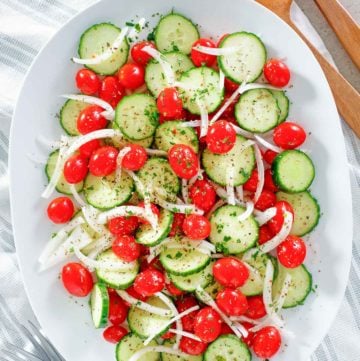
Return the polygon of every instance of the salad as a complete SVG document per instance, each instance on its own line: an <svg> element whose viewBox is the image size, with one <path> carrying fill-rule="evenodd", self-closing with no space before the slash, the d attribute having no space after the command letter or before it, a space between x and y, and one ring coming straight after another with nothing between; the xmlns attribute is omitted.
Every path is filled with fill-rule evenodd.
<svg viewBox="0 0 360 361"><path fill-rule="evenodd" d="M71 59L84 67L77 70L75 81L79 93L62 95L66 100L60 111L60 124L66 134L49 144L53 149L48 158L45 170L49 182L42 195L46 199L54 197L47 206L48 219L59 225L39 258L41 271L61 265L61 280L66 292L77 297L88 297L94 328L104 328L103 339L116 344L116 361L199 360L250 361L253 354L261 359L269 359L279 352L286 338L292 338L281 310L302 305L312 289L312 277L304 264L307 247L302 237L310 233L318 223L320 215L318 203L309 190L315 175L314 164L308 155L298 148L306 141L307 133L299 124L287 120L290 104L286 92L290 79L290 70L283 60L268 58L265 45L257 35L243 31L221 35L219 39L201 37L197 25L182 15L173 12L163 16L146 40L139 40L148 25L144 18L121 29L110 23L94 24L81 35L78 49L79 57ZM56 198L54 191L64 194Z"/></svg>

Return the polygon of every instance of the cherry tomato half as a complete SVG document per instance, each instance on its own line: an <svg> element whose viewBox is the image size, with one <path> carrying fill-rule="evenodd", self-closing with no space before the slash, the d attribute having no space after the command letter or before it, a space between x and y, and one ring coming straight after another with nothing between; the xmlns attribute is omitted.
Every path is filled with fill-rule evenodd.
<svg viewBox="0 0 360 361"><path fill-rule="evenodd" d="M154 269L148 269L138 274L134 282L134 288L136 292L143 296L149 297L160 291L164 288L165 284L165 277L161 272Z"/></svg>
<svg viewBox="0 0 360 361"><path fill-rule="evenodd" d="M99 97L110 104L115 109L120 100L124 97L125 93L125 89L124 88L120 83L117 77L113 76L107 76L109 77L105 77L102 81L101 86L99 93Z"/></svg>
<svg viewBox="0 0 360 361"><path fill-rule="evenodd" d="M259 210L264 211L269 208L274 206L276 202L276 198L275 193L272 192L265 189L261 192L261 193L256 203L255 204L255 208Z"/></svg>
<svg viewBox="0 0 360 361"><path fill-rule="evenodd" d="M108 228L111 233L115 235L129 235L131 234L138 228L139 224L138 218L135 216L121 216L119 217L113 218L109 220L108 224Z"/></svg>
<svg viewBox="0 0 360 361"><path fill-rule="evenodd" d="M304 129L296 123L290 122L285 122L275 127L273 135L273 139L275 144L284 149L294 149L298 147L304 143L306 139L306 133Z"/></svg>
<svg viewBox="0 0 360 361"><path fill-rule="evenodd" d="M211 226L209 220L205 217L200 215L194 214L190 214L192 215L187 216L184 221L183 224L183 230L186 236L191 239L196 240L202 240L206 238L210 235L211 230Z"/></svg>
<svg viewBox="0 0 360 361"><path fill-rule="evenodd" d="M240 287L245 284L245 283L249 277L249 271L247 267L239 260L234 258L228 257L223 258L216 261L213 267L213 274L216 280L221 284L226 287L232 288L236 288Z"/></svg>
<svg viewBox="0 0 360 361"><path fill-rule="evenodd" d="M219 120L209 127L208 132L206 136L206 141L208 149L213 153L218 154L223 154L227 153L234 147L236 140L236 133L232 125L228 122L224 120Z"/></svg>
<svg viewBox="0 0 360 361"><path fill-rule="evenodd" d="M176 144L169 150L168 155L169 163L173 170L179 178L189 179L195 176L198 172L199 166L199 162L198 158L196 154L191 147L181 144Z"/></svg>
<svg viewBox="0 0 360 361"><path fill-rule="evenodd" d="M124 322L126 320L128 312L129 309L125 303L121 298L116 292L109 292L109 311L108 318L110 322L114 325L118 326Z"/></svg>
<svg viewBox="0 0 360 361"><path fill-rule="evenodd" d="M186 337L182 337L179 346L180 350L190 355L200 355L204 353L207 347L207 343L199 341Z"/></svg>
<svg viewBox="0 0 360 361"><path fill-rule="evenodd" d="M95 176L101 177L106 176L112 173L116 170L117 165L117 161L118 151L115 147L109 146L103 146L94 151L91 156L89 163L89 171Z"/></svg>
<svg viewBox="0 0 360 361"><path fill-rule="evenodd" d="M134 144L128 144L126 147L130 148L129 152L126 153L122 160L121 165L124 168L128 170L134 171L138 171L139 170L143 167L147 160L147 154L145 148L140 145Z"/></svg>
<svg viewBox="0 0 360 361"><path fill-rule="evenodd" d="M179 213L175 213L174 216L172 226L169 235L169 237L173 237L177 235L181 235L183 234L182 227L185 217L185 214Z"/></svg>
<svg viewBox="0 0 360 361"><path fill-rule="evenodd" d="M221 326L222 320L218 313L211 307L203 307L197 314L195 318L194 327L194 333L204 342L210 343L216 339L220 334L221 330Z"/></svg>
<svg viewBox="0 0 360 361"><path fill-rule="evenodd" d="M201 46L209 47L211 48L215 48L216 46L214 42L212 40L204 38L201 38L194 43L191 52L191 58L195 66L199 67L202 66L206 66L210 67L214 64L216 60L216 56L203 53L199 51L194 49L195 48L200 45Z"/></svg>
<svg viewBox="0 0 360 361"><path fill-rule="evenodd" d="M273 234L268 226L269 225L263 224L259 229L259 235L258 244L261 245L265 243L270 240L273 236Z"/></svg>
<svg viewBox="0 0 360 361"><path fill-rule="evenodd" d="M140 246L141 245L136 242L134 237L129 235L118 235L115 239L112 244L112 249L114 253L115 253L117 257L127 262L132 262L136 260L140 255Z"/></svg>
<svg viewBox="0 0 360 361"><path fill-rule="evenodd" d="M188 309L198 305L198 302L193 296L189 295L178 299L175 302L178 312L181 313L187 310ZM194 328L194 324L196 315L197 315L198 311L194 311L190 313L181 318L182 324L184 331L191 332L193 332Z"/></svg>
<svg viewBox="0 0 360 361"><path fill-rule="evenodd" d="M71 184L75 184L80 182L85 179L86 176L88 172L88 159L82 155L80 154L74 154L66 160L64 167L63 173L65 178L67 182Z"/></svg>
<svg viewBox="0 0 360 361"><path fill-rule="evenodd" d="M295 268L299 266L304 262L306 255L306 246L304 241L300 238L295 236L289 235L277 248L277 254L279 261L284 267L289 268Z"/></svg>
<svg viewBox="0 0 360 361"><path fill-rule="evenodd" d="M101 142L98 140L100 139L95 139L86 143L79 147L79 150L80 154L87 158L90 158L93 152L97 149L101 147Z"/></svg>
<svg viewBox="0 0 360 361"><path fill-rule="evenodd" d="M250 192L256 192L257 187L259 179L258 175L258 171L255 169L254 168L250 177L247 181L243 186L243 189Z"/></svg>
<svg viewBox="0 0 360 361"><path fill-rule="evenodd" d="M68 263L63 267L61 276L63 284L66 290L72 295L78 297L84 297L88 295L91 291L93 287L93 281L91 273L83 266L79 263Z"/></svg>
<svg viewBox="0 0 360 361"><path fill-rule="evenodd" d="M222 311L229 316L239 316L243 315L246 311L248 307L247 300L244 294L240 290L236 289L224 288L226 289L222 290L217 294L216 301L217 304Z"/></svg>
<svg viewBox="0 0 360 361"><path fill-rule="evenodd" d="M252 346L255 354L260 358L264 359L273 357L277 353L280 348L281 344L281 336L279 332L276 328L271 326L267 326L255 333L252 343Z"/></svg>
<svg viewBox="0 0 360 361"><path fill-rule="evenodd" d="M205 179L199 180L194 181L196 182L191 186L189 191L189 195L194 205L205 212L208 212L214 205L216 201L216 192L213 186L210 182Z"/></svg>
<svg viewBox="0 0 360 361"><path fill-rule="evenodd" d="M276 209L276 213L274 217L267 223L272 233L275 234L279 233L284 222L284 212L286 211L291 212L294 218L294 212L292 207L288 202L284 201L280 201L275 204Z"/></svg>
<svg viewBox="0 0 360 361"><path fill-rule="evenodd" d="M126 289L126 292L131 296L137 299L145 302L146 301L148 297L146 296L144 296L140 294L134 289L134 285L130 286L130 287Z"/></svg>
<svg viewBox="0 0 360 361"><path fill-rule="evenodd" d="M82 110L79 115L77 121L77 127L78 131L82 134L86 134L91 132L105 128L107 125L107 120L101 114L104 110L103 108L97 105L90 105Z"/></svg>
<svg viewBox="0 0 360 361"><path fill-rule="evenodd" d="M145 46L146 47L151 47L152 49L156 49L155 45L153 42L147 41L144 41L137 43L132 47L131 52L131 56L134 62L135 62L140 65L146 65L151 59L153 57L143 50Z"/></svg>
<svg viewBox="0 0 360 361"><path fill-rule="evenodd" d="M82 93L86 95L93 95L97 93L100 87L100 80L96 74L92 71L88 69L81 69L77 72L76 77L76 85L77 87L81 92Z"/></svg>
<svg viewBox="0 0 360 361"><path fill-rule="evenodd" d="M168 119L174 118L172 119L180 118L182 114L183 108L183 104L181 99L176 88L169 87L171 88L166 88L161 91L157 99L157 106L160 114Z"/></svg>
<svg viewBox="0 0 360 361"><path fill-rule="evenodd" d="M49 204L47 210L47 214L49 219L53 222L57 224L60 224L68 222L73 217L74 213L74 205L72 201L69 197L66 197L62 196L64 197L59 197L52 200Z"/></svg>
<svg viewBox="0 0 360 361"><path fill-rule="evenodd" d="M252 319L259 319L265 316L266 316L266 311L262 295L258 295L260 296L252 296L247 298L248 306L248 308L245 314L245 316L246 316Z"/></svg>
<svg viewBox="0 0 360 361"><path fill-rule="evenodd" d="M270 165L274 162L273 161L279 153L273 151L269 149L269 150L266 151L263 156L264 160Z"/></svg>
<svg viewBox="0 0 360 361"><path fill-rule="evenodd" d="M278 87L282 87L286 86L289 82L290 78L290 71L286 64L280 60L276 59L271 59L269 60L268 60L264 67L264 75L268 82L272 85Z"/></svg>
<svg viewBox="0 0 360 361"><path fill-rule="evenodd" d="M145 72L143 67L137 64L127 63L120 68L118 75L119 81L122 86L128 89L134 90L135 89L143 85L145 81Z"/></svg>
<svg viewBox="0 0 360 361"><path fill-rule="evenodd" d="M120 326L110 326L106 328L103 333L103 336L105 340L111 343L117 344L128 332L124 327Z"/></svg>

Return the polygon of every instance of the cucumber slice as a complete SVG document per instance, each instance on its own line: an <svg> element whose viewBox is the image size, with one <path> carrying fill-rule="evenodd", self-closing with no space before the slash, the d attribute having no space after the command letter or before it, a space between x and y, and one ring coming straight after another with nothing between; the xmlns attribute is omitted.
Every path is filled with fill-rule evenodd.
<svg viewBox="0 0 360 361"><path fill-rule="evenodd" d="M303 236L311 232L317 225L319 221L320 217L320 208L318 203L316 199L312 196L310 192L306 191L301 193L291 194L283 192L277 192L276 195L278 201L285 201L289 203L292 207L294 211L294 222L291 230L291 234L298 236Z"/></svg>
<svg viewBox="0 0 360 361"><path fill-rule="evenodd" d="M240 289L243 294L247 296L253 296L257 295L262 294L263 291L266 267L268 260L272 261L276 270L277 264L275 259L271 256L267 254L262 253L253 249L251 249L240 258L254 269L250 270L250 274L248 279L246 282Z"/></svg>
<svg viewBox="0 0 360 361"><path fill-rule="evenodd" d="M76 136L80 134L77 128L77 120L79 115L82 110L89 106L89 104L84 102L68 99L61 108L60 113L60 123L62 127L67 134L72 136Z"/></svg>
<svg viewBox="0 0 360 361"><path fill-rule="evenodd" d="M46 166L45 167L45 171L48 181L50 181L54 171L58 157L59 154L59 150L55 150L49 155ZM68 195L72 195L71 191L70 190L69 185L66 181L63 174L62 174L56 186L56 190L61 193ZM76 188L77 192L81 192L82 191L84 182L82 181L76 184Z"/></svg>
<svg viewBox="0 0 360 361"><path fill-rule="evenodd" d="M212 270L214 262L210 262L204 269L197 273L192 274L188 276L179 276L168 273L170 279L178 289L188 292L194 292L199 285L204 289L213 281L213 277Z"/></svg>
<svg viewBox="0 0 360 361"><path fill-rule="evenodd" d="M224 289L224 286L223 286L214 279L213 280L208 286L204 288L205 293L206 292L215 300L218 293L219 292ZM198 297L197 292L195 292L195 295ZM201 299L201 297L199 297L200 301Z"/></svg>
<svg viewBox="0 0 360 361"><path fill-rule="evenodd" d="M120 205L128 201L131 197L132 193L134 190L134 184L132 179L126 172L122 172L120 182L116 182L115 174L111 174L105 177L97 177L89 173L85 179L84 194L87 202L96 208L101 209L109 209Z"/></svg>
<svg viewBox="0 0 360 361"><path fill-rule="evenodd" d="M248 83L256 80L261 74L266 61L267 54L266 49L261 39L254 34L245 32L238 32L227 36L223 39L220 45L220 48L234 47L239 47L239 49L236 53L225 55L218 57L218 64L226 76L226 77L239 84L245 81Z"/></svg>
<svg viewBox="0 0 360 361"><path fill-rule="evenodd" d="M202 253L194 248L189 249L165 249L161 252L160 257L160 261L164 268L170 273L174 275L181 276L187 276L198 273L206 267L210 263L211 259L208 255Z"/></svg>
<svg viewBox="0 0 360 361"><path fill-rule="evenodd" d="M285 91L277 90L270 90L272 94L275 98L277 101L278 106L280 110L280 114L279 118L278 123L279 124L285 121L289 113L289 108L290 102L288 97L286 96Z"/></svg>
<svg viewBox="0 0 360 361"><path fill-rule="evenodd" d="M109 297L107 289L105 285L101 283L96 283L93 288L90 298L90 303L91 313L93 321L95 328L102 328L106 326L108 317L109 309Z"/></svg>
<svg viewBox="0 0 360 361"><path fill-rule="evenodd" d="M152 60L146 65L145 80L147 87L152 94L156 97L158 97L160 93L164 88L169 87L169 85L167 81L161 65L155 60ZM163 54L163 59L169 63L175 75L176 80L180 80L181 75L185 72L189 70L194 67L194 65L188 56L180 52L176 51Z"/></svg>
<svg viewBox="0 0 360 361"><path fill-rule="evenodd" d="M254 148L251 146L243 150L243 144L247 141L244 137L237 135L236 143L232 149L227 154L215 154L211 152L206 148L202 155L202 164L206 173L210 179L220 185L225 186L227 185L227 174L230 168L234 169L233 173L234 175L232 186L238 186L244 184L249 178L255 166L256 160L255 162Z"/></svg>
<svg viewBox="0 0 360 361"><path fill-rule="evenodd" d="M273 285L273 293L275 301L279 296L287 273L291 275L291 283L284 303L283 308L290 308L295 307L299 305L303 305L312 288L312 276L311 274L304 265L291 269L285 268L280 264L278 265L279 271L278 276Z"/></svg>
<svg viewBox="0 0 360 361"><path fill-rule="evenodd" d="M187 18L179 14L172 13L165 16L161 19L156 27L155 34L155 43L158 50L162 52L175 51L179 51L185 54L189 54L195 41L199 39L200 36L197 27Z"/></svg>
<svg viewBox="0 0 360 361"><path fill-rule="evenodd" d="M244 342L234 335L229 334L227 335L223 335L219 337L213 342L210 344L204 354L204 361L251 361L252 357L250 350Z"/></svg>
<svg viewBox="0 0 360 361"><path fill-rule="evenodd" d="M183 106L193 114L201 114L200 110L196 102L201 102L209 113L214 112L220 105L224 97L224 90L219 88L220 77L218 72L211 68L203 66L204 67L195 68L191 69L183 74L180 80L184 87L181 91L181 95L183 99Z"/></svg>
<svg viewBox="0 0 360 361"><path fill-rule="evenodd" d="M160 212L158 226L155 230L148 224L144 224L139 227L137 231L135 236L138 243L151 247L156 245L160 243L170 232L173 220L173 215L169 210L162 209Z"/></svg>
<svg viewBox="0 0 360 361"><path fill-rule="evenodd" d="M134 281L139 270L139 266L136 261L133 268L124 272L107 270L103 269L96 269L96 274L99 280L101 280L112 288L117 289L125 289L129 287ZM97 260L102 260L106 259L112 263L121 265L129 263L124 261L123 261L115 255L111 249L109 249L98 256Z"/></svg>
<svg viewBox="0 0 360 361"><path fill-rule="evenodd" d="M274 128L278 124L280 115L280 109L276 99L268 89L252 89L243 93L235 107L235 117L241 128L242 128L254 133L264 133Z"/></svg>
<svg viewBox="0 0 360 361"><path fill-rule="evenodd" d="M89 59L101 54L113 45L114 42L118 37L121 31L122 30L110 23L102 23L91 26L81 35L78 52L81 59ZM103 61L99 64L93 65L84 65L88 68L102 75L110 75L115 73L121 66L127 62L129 47L126 39L124 39L119 48L115 51L111 57Z"/></svg>
<svg viewBox="0 0 360 361"><path fill-rule="evenodd" d="M160 191L162 196L164 194L167 201L171 202L175 202L177 193L179 192L180 186L179 180L166 159L157 157L151 157L146 163L137 174L145 189L147 190L151 189L158 190ZM137 191L142 198L143 196L141 191L137 186ZM153 200L156 200L155 196L152 196Z"/></svg>
<svg viewBox="0 0 360 361"><path fill-rule="evenodd" d="M210 219L211 227L211 232L209 238L211 242L215 245L217 250L225 254L236 254L241 253L253 247L258 240L259 228L258 223L252 215L240 223L237 219L245 210L245 208L240 206L226 205L217 209L212 215Z"/></svg>
<svg viewBox="0 0 360 361"><path fill-rule="evenodd" d="M274 181L281 190L291 193L299 193L308 189L312 183L315 176L315 170L314 165L310 157L300 150L286 150L276 156L272 165L273 177Z"/></svg>
<svg viewBox="0 0 360 361"><path fill-rule="evenodd" d="M128 315L128 322L130 330L137 335L142 338L146 338L155 333L159 336L165 333L171 327L167 324L171 317L160 316L143 310L135 306L131 306ZM161 299L156 296L151 296L146 302L151 305L159 308L168 309L168 307Z"/></svg>
<svg viewBox="0 0 360 361"><path fill-rule="evenodd" d="M116 347L116 361L127 361L137 352L144 348L143 341L140 337L133 333L129 333L123 337ZM160 354L157 352L149 352L139 358L138 361L160 361ZM158 345L156 341L152 340L147 346L156 346Z"/></svg>
<svg viewBox="0 0 360 361"><path fill-rule="evenodd" d="M184 122L178 121L167 121L159 126L156 131L155 138L155 146L159 149L168 152L173 145L178 144L182 144L187 145L193 149L197 153L199 149L198 138L196 133L194 129L189 127L184 127Z"/></svg>
<svg viewBox="0 0 360 361"><path fill-rule="evenodd" d="M145 94L132 94L132 95L124 97L117 105L115 116L115 121L124 135L131 140L141 140L152 136L155 132L156 128L158 125L158 113L156 103L152 96Z"/></svg>
<svg viewBox="0 0 360 361"><path fill-rule="evenodd" d="M202 361L203 359L202 355L196 355L198 356L192 355L188 355L185 357L171 354L162 352L164 353L161 353L161 361ZM173 339L169 339L164 341L163 346L167 347L172 348L175 342L175 340Z"/></svg>

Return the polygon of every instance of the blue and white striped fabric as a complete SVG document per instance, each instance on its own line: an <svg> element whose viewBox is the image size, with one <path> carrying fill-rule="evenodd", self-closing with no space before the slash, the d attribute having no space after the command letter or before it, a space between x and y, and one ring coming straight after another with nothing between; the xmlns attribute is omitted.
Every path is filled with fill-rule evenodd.
<svg viewBox="0 0 360 361"><path fill-rule="evenodd" d="M42 46L62 24L79 11L96 1L93 0L0 0L0 298L4 299L22 324L30 320L35 321L21 282L19 271L15 254L9 208L7 166L8 142L9 132L12 114L17 95L26 72L34 58ZM345 134L349 165L352 177L352 184L354 215L354 242L352 263L349 283L343 303L335 322L323 342L318 348L312 357L311 361L360 361L360 218L360 142L348 127L344 123L343 130ZM4 351L8 341L21 347L29 347L17 331L10 314L0 307L0 359L4 360ZM299 26L314 41L318 48L328 55L324 46L312 27L297 6L293 6L293 19Z"/></svg>

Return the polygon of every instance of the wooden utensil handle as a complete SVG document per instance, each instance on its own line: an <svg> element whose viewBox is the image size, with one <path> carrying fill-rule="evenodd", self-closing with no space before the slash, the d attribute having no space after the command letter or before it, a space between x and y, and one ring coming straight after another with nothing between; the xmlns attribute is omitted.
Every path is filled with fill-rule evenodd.
<svg viewBox="0 0 360 361"><path fill-rule="evenodd" d="M356 65L360 70L360 27L351 16L337 0L315 0L315 1L322 12L333 29L340 41L351 58Z"/></svg>
<svg viewBox="0 0 360 361"><path fill-rule="evenodd" d="M289 19L288 24L294 29L310 48L320 64L324 72L332 91L339 112L360 139L360 95L352 86L322 55Z"/></svg>

